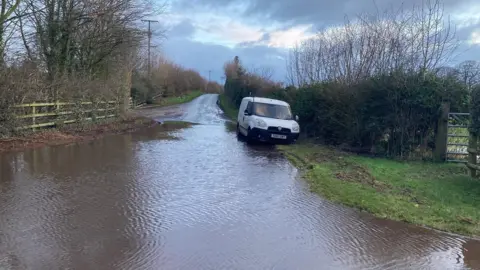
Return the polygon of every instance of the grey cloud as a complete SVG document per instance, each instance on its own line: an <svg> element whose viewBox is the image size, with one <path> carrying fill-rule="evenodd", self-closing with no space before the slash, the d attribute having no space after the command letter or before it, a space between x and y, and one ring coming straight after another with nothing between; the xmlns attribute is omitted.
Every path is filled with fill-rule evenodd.
<svg viewBox="0 0 480 270"><path fill-rule="evenodd" d="M239 56L243 64L247 67L269 67L275 69L274 79L281 81L285 80L285 62L280 58L285 56L285 52L277 49L264 46L242 47L229 48L224 46L214 44L210 44L192 41L184 38L173 38L164 42L162 46L164 54L170 59L183 66L194 69L206 77L208 76L208 71L211 70L212 79L216 80L222 83L223 70L223 66L226 61L233 60L234 56Z"/></svg>
<svg viewBox="0 0 480 270"><path fill-rule="evenodd" d="M464 44L460 45L454 58L452 59L451 64L454 65L467 60L477 60L477 62L480 58L480 45L467 45Z"/></svg>
<svg viewBox="0 0 480 270"><path fill-rule="evenodd" d="M237 45L237 47L242 48L246 48L251 47L260 46L265 43L269 43L267 42L270 41L271 37L269 33L264 33L260 39L256 41L250 41L242 42Z"/></svg>
<svg viewBox="0 0 480 270"><path fill-rule="evenodd" d="M467 40L471 38L471 34L476 30L480 30L480 22L476 23L478 24L470 25L471 26L461 28L456 30L455 33L456 37L460 40Z"/></svg>
<svg viewBox="0 0 480 270"><path fill-rule="evenodd" d="M399 9L402 5L406 8L410 8L415 4L419 4L420 0L405 0L401 2L396 0L381 0L377 1L371 0L296 0L253 0L249 1L239 0L177 0L173 6L179 11L187 9L193 10L202 8L208 10L228 12L229 8L233 8L242 5L246 5L246 9L241 15L245 18L253 17L264 20L267 19L278 22L293 25L293 24L310 23L314 24L318 27L324 27L333 24L341 23L344 19L345 15L354 16L359 13L381 11L390 8ZM442 2L447 12L455 8L476 3L478 0L443 0Z"/></svg>
<svg viewBox="0 0 480 270"><path fill-rule="evenodd" d="M167 33L168 38L169 37L188 37L192 36L195 32L195 28L191 21L189 20L184 20L170 29Z"/></svg>

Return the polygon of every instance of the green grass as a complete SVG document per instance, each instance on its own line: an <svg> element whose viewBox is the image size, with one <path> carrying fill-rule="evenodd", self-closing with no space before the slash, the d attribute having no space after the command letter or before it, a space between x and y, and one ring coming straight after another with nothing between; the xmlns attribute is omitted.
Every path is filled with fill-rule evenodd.
<svg viewBox="0 0 480 270"><path fill-rule="evenodd" d="M466 175L465 166L456 164L447 164L416 162L402 162L386 159L365 157L338 151L333 148L306 143L279 147L295 165L305 170L305 177L313 191L333 201L370 212L377 217L408 222L450 232L473 236L480 236L480 180L472 179Z"/></svg>
<svg viewBox="0 0 480 270"><path fill-rule="evenodd" d="M226 116L233 120L236 120L238 115L238 108L232 104L224 94L220 94L218 100L219 98L219 106L224 112Z"/></svg>
<svg viewBox="0 0 480 270"><path fill-rule="evenodd" d="M195 90L197 91L192 91L188 93L181 96L169 97L161 99L160 99L154 103L154 104L162 106L169 106L176 105L189 102L205 93L201 92L203 91Z"/></svg>

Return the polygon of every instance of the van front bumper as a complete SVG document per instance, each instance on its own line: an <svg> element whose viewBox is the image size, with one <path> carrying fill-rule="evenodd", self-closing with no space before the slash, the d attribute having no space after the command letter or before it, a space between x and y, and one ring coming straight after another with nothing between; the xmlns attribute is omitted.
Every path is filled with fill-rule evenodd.
<svg viewBox="0 0 480 270"><path fill-rule="evenodd" d="M286 143L291 143L297 140L299 136L299 133L283 132L276 132L268 130L256 128L254 128L250 130L249 134L249 138L252 139L259 141L266 142L279 143L277 144ZM287 137L284 139L274 138L273 139L272 134L277 135L282 135Z"/></svg>

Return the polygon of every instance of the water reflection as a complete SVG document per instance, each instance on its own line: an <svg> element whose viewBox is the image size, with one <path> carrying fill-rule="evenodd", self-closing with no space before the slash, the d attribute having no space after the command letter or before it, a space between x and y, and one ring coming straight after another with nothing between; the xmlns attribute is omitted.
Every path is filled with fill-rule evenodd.
<svg viewBox="0 0 480 270"><path fill-rule="evenodd" d="M6 258L12 257L11 252L15 250L23 250L19 257L27 269L54 269L63 268L94 269L99 267L110 268L114 265L123 263L130 258L129 253L140 250L145 243L145 232L137 227L140 216L145 215L142 202L138 202L134 195L136 175L131 173L137 171L130 136L112 136L101 140L80 144L74 144L64 147L49 147L31 150L24 153L2 157L2 173L15 170L14 174L2 174L3 195L1 196L3 209L1 213L0 226L3 232L0 242ZM7 164L14 164L9 171ZM157 214L156 219L160 220L161 216Z"/></svg>
<svg viewBox="0 0 480 270"><path fill-rule="evenodd" d="M466 266L471 268L472 269L480 269L480 241L467 241L463 246L463 261L465 262Z"/></svg>

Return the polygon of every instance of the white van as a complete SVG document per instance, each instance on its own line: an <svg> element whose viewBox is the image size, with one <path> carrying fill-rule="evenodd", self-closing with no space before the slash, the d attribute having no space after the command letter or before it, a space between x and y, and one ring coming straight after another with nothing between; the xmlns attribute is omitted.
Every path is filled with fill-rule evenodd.
<svg viewBox="0 0 480 270"><path fill-rule="evenodd" d="M245 97L242 100L239 110L237 122L237 134L239 135L246 136L248 140L254 140L277 143L291 143L297 140L300 132L300 128L298 122L298 116L293 117L290 106L287 102L273 99L256 97Z"/></svg>

